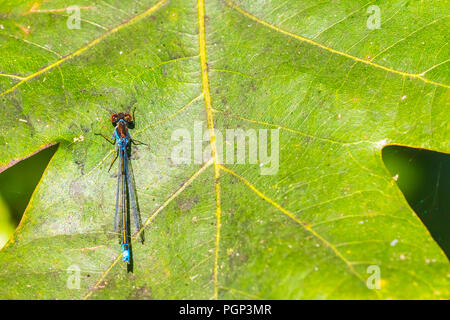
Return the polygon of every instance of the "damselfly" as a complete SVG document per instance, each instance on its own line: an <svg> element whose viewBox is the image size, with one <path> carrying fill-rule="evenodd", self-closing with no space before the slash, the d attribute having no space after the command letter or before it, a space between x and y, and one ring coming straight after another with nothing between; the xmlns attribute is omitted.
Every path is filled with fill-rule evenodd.
<svg viewBox="0 0 450 320"><path fill-rule="evenodd" d="M130 227L128 221L130 217L129 212L130 207L134 219L136 232L140 230L140 214L138 209L134 179L130 163L131 149L131 145L145 144L132 138L128 129L133 129L135 127L134 116L128 113L115 113L109 117L114 128L115 128L111 140L103 134L96 133L115 146L116 152L108 170L109 171L118 157L119 159L116 195L114 230L120 233L122 248L122 261L130 263L131 256L130 251L130 237L129 233Z"/></svg>

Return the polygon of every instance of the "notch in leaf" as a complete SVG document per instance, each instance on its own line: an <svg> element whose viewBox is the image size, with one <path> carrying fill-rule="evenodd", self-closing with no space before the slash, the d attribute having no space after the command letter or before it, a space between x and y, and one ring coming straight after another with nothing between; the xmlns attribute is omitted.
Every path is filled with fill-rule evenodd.
<svg viewBox="0 0 450 320"><path fill-rule="evenodd" d="M51 159L58 148L58 143L39 150L24 159L14 162L9 165L0 172L0 249L7 242L22 219L24 212L41 178Z"/></svg>
<svg viewBox="0 0 450 320"><path fill-rule="evenodd" d="M419 217L427 228L432 236L448 257L450 257L450 198L448 193L450 189L450 155L438 152L423 149L419 149L402 146L392 145L384 148L382 152L383 161L394 178L409 204Z"/></svg>

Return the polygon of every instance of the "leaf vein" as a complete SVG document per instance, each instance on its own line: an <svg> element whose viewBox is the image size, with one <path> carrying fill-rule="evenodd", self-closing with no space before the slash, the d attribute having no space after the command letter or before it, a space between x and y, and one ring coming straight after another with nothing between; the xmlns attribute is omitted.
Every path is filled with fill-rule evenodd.
<svg viewBox="0 0 450 320"><path fill-rule="evenodd" d="M6 90L0 93L0 97L7 94L12 92L23 84L52 69L58 66L66 61L71 59L79 55L90 48L94 46L102 41L110 35L115 33L127 26L131 25L149 15L160 8L167 0L161 0L153 6L142 13L134 17L111 29L110 30L74 52L70 54L65 56L51 64L46 66L39 70L25 77L19 82L13 86Z"/></svg>
<svg viewBox="0 0 450 320"><path fill-rule="evenodd" d="M326 46L313 40L285 30L278 27L260 19L241 8L229 0L224 0L229 6L237 11L244 16L260 24L278 32L296 39L300 41L305 42L322 49L330 52L350 59L373 67L379 69L392 73L417 79L436 86L442 86L440 87L450 88L450 86L442 83L430 80L426 78L419 74L415 74L397 70L392 68L388 67L375 63L370 60L366 60L349 54Z"/></svg>

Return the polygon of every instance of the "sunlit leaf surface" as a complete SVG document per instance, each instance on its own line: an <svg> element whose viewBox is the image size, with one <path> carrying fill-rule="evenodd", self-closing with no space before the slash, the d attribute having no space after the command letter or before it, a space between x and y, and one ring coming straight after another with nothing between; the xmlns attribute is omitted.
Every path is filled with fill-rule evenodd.
<svg viewBox="0 0 450 320"><path fill-rule="evenodd" d="M382 146L392 143L450 152L450 138L448 104L448 4L443 1L346 1L206 0L80 1L81 29L68 29L68 8L74 1L22 1L1 1L0 10L0 164L26 156L47 143L61 143L29 205L12 241L0 252L0 298L25 299L184 299L213 298L324 299L449 298L450 274L449 261L407 203L381 160ZM133 243L134 272L129 274L120 259L120 246L113 228L116 178L106 171L113 153L111 146L93 133L111 134L110 112L126 110L136 100L135 137L151 145L134 147L132 159L142 217L145 222L145 243ZM215 142L210 162L178 165L171 160L173 130L185 128L192 132L195 122L201 122L205 132L214 128L224 133L227 128L279 129L279 169L275 175L261 175L262 164L219 164ZM381 14L381 30L367 28L368 6L378 4ZM369 289L367 284L372 264L380 267L381 289ZM73 280L79 270L79 289Z"/></svg>

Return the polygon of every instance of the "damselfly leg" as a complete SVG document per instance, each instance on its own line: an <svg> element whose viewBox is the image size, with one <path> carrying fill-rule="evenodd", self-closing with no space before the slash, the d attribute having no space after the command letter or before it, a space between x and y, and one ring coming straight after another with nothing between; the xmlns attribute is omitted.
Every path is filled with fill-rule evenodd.
<svg viewBox="0 0 450 320"><path fill-rule="evenodd" d="M132 139L131 142L132 144L137 145L143 145L148 146L148 144L147 144L135 139Z"/></svg>
<svg viewBox="0 0 450 320"><path fill-rule="evenodd" d="M94 134L102 137L111 144L113 145L116 143L113 141L109 138L103 134L101 133L96 133Z"/></svg>
<svg viewBox="0 0 450 320"><path fill-rule="evenodd" d="M116 151L114 156L111 162L109 167L108 172L110 171L117 158L118 158L119 152L118 148L116 146Z"/></svg>

